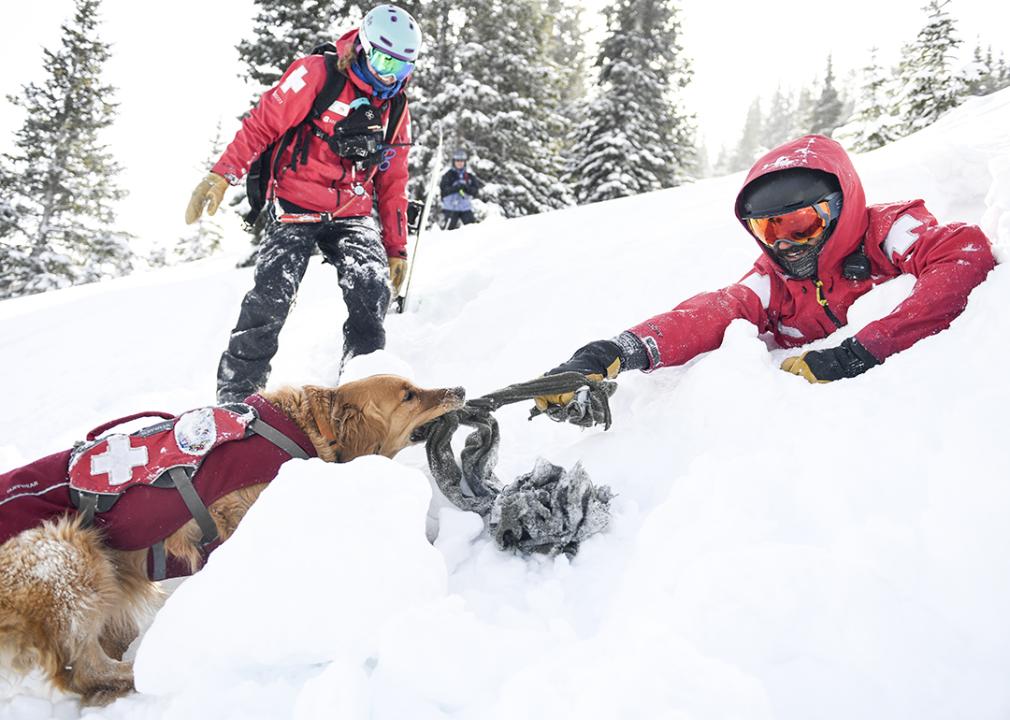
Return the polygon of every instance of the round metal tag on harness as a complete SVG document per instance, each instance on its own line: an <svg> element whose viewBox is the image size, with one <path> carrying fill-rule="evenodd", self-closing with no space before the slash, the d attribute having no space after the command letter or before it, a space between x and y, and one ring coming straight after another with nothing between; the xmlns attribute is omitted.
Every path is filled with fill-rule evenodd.
<svg viewBox="0 0 1010 720"><path fill-rule="evenodd" d="M364 187L360 184L355 184L352 188L352 192L357 196L362 196L366 193Z"/></svg>

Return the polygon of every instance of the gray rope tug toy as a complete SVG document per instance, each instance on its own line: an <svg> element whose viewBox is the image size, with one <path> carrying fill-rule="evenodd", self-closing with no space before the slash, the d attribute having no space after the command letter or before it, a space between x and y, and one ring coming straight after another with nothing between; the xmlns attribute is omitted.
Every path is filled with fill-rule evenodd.
<svg viewBox="0 0 1010 720"><path fill-rule="evenodd" d="M610 519L609 504L613 494L608 486L595 486L579 462L569 471L539 458L531 471L503 488L493 472L498 460L499 428L493 412L505 405L553 394L577 392L576 400L559 411L584 427L599 422L609 429L611 422L609 398L616 390L616 383L591 381L577 372L567 372L513 385L467 402L462 409L444 415L421 429L419 439L425 440L428 462L439 489L458 508L480 514L500 549L531 553L575 555L580 542L606 528ZM461 424L475 429L467 438L461 456L461 465L456 462L451 445L452 436ZM534 408L529 419L541 413Z"/></svg>

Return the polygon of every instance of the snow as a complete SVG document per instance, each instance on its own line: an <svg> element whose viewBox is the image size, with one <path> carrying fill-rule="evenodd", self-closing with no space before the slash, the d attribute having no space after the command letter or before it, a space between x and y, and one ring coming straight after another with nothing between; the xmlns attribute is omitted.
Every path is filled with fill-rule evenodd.
<svg viewBox="0 0 1010 720"><path fill-rule="evenodd" d="M528 419L525 406L502 408L499 477L510 481L542 458L570 469L580 461L594 482L614 488L611 527L583 544L576 558L523 558L498 551L475 515L456 511L431 490L422 448L410 448L391 461L369 456L341 466L290 461L206 569L179 585L136 648L137 694L85 715L89 718L399 718L451 720L566 717L990 719L1010 715L1010 523L1010 465L1004 417L1010 398L1004 360L1010 351L1010 271L1000 265L976 291L954 325L854 380L814 386L777 369L787 351L769 350L745 321L731 325L722 348L678 368L620 375L609 433ZM759 252L732 216L740 174L672 190L428 236L419 251L408 313L387 319L387 350L349 362L345 380L391 369L429 387L465 386L471 397L538 375L588 340L611 336L691 295L740 279ZM66 447L101 421L147 408L179 412L211 401L215 366L252 275L221 259L0 303L7 413L0 427L2 469ZM871 203L922 197L942 222L980 222L1007 261L1010 232L1010 90L967 102L921 133L855 159ZM284 331L272 378L275 384L332 382L345 315L332 268L315 258ZM34 678L0 681L0 718L76 718L82 710ZM848 327L811 347L831 347L902 302L915 280L904 276L874 290L851 307Z"/></svg>

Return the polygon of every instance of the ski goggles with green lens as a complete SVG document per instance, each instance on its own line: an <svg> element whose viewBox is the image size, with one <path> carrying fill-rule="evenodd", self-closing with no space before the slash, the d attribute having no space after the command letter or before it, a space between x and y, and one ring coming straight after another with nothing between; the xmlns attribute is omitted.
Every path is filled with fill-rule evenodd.
<svg viewBox="0 0 1010 720"><path fill-rule="evenodd" d="M414 63L394 57L373 46L368 52L368 60L373 70L380 76L391 77L398 81L402 80L413 71Z"/></svg>

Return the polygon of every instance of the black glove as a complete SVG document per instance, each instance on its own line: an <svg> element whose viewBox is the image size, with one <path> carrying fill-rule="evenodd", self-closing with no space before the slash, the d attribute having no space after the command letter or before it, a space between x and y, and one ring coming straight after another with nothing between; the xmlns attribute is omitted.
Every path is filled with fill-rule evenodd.
<svg viewBox="0 0 1010 720"><path fill-rule="evenodd" d="M881 363L854 338L849 338L837 347L823 350L807 352L801 355L787 358L781 365L781 369L803 377L812 383L825 383L856 376Z"/></svg>
<svg viewBox="0 0 1010 720"><path fill-rule="evenodd" d="M614 379L621 370L622 358L620 345L610 340L599 340L583 346L567 361L549 371L544 375L553 375L566 372L577 372L592 380ZM579 398L579 404L585 407L568 408L576 400L577 392L572 391L558 394L541 396L534 399L538 410L557 421L568 421L587 427L602 421L602 408L593 408L588 394Z"/></svg>

